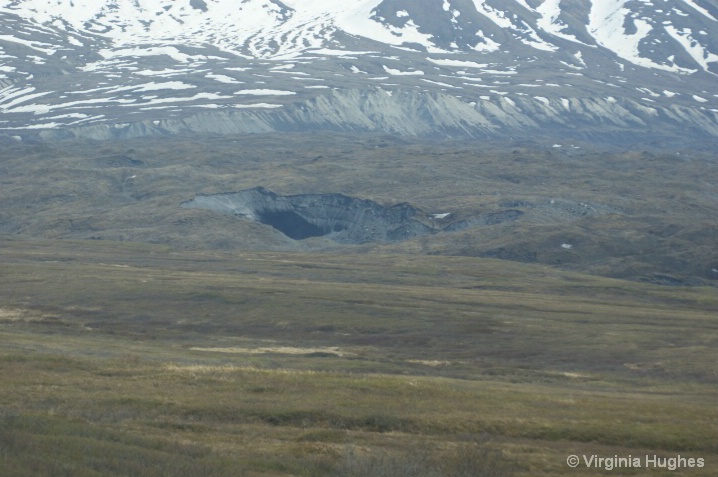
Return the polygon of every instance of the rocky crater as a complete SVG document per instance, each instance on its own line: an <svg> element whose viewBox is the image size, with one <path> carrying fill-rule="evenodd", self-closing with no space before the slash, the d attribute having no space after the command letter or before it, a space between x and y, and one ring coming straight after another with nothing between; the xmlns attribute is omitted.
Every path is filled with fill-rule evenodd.
<svg viewBox="0 0 718 477"><path fill-rule="evenodd" d="M340 194L306 194L287 196L282 196L260 187L237 192L212 195L200 195L180 205L185 208L200 208L244 218L269 225L293 240L298 240L323 236L340 243L353 244L372 242L396 242L420 236L436 233L441 230L423 223L415 218L427 216L422 211L406 203L386 207L371 200L355 198Z"/></svg>
<svg viewBox="0 0 718 477"><path fill-rule="evenodd" d="M504 222L516 220L525 213L519 210L510 209L459 219L453 213L428 213L407 203L385 206L370 200L352 197L337 193L321 194L306 194L282 196L261 187L235 192L199 196L180 204L184 208L205 209L250 220L270 226L293 240L302 240L314 237L325 237L342 244L359 244L373 242L391 243L443 232L454 232L477 226L493 225Z"/></svg>

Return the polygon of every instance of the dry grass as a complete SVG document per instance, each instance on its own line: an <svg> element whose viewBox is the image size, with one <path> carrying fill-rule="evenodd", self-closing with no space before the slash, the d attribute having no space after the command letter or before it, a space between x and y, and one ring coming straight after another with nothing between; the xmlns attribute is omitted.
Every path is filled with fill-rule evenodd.
<svg viewBox="0 0 718 477"><path fill-rule="evenodd" d="M250 348L234 347L214 348L198 347L189 348L193 351L202 351L220 353L251 354L267 354L306 355L312 355L321 354L332 355L342 357L344 356L355 355L355 353L350 353L342 350L338 347L304 347L278 346L263 347Z"/></svg>
<svg viewBox="0 0 718 477"><path fill-rule="evenodd" d="M665 288L498 261L460 258L362 255L176 253L160 247L131 244L2 240L0 284L3 314L0 320L0 407L0 476L168 476L197 475L297 476L346 475L353 468L411 469L411 463L424 462L421 475L491 475L458 473L477 455L500 456L506 475L595 475L596 470L567 468L567 454L634 455L649 453L703 457L710 465L690 475L715 476L718 384L714 364L718 358L718 297L708 288ZM479 435L491 436L491 443L467 447Z"/></svg>

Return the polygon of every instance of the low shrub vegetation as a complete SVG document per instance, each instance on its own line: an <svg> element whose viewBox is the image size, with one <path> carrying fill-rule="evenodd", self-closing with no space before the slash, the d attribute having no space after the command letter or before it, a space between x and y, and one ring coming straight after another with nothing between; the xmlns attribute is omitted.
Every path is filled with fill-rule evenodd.
<svg viewBox="0 0 718 477"><path fill-rule="evenodd" d="M83 243L83 250L64 242L10 241L0 251L0 475L11 477L180 477L184 476L311 477L413 476L464 477L595 475L596 469L567 467L567 454L704 457L707 467L690 471L693 477L715 476L718 384L715 374L718 298L710 288L669 288L554 271L543 267L479 259L382 255L247 254L231 255L179 254L151 246ZM658 468L654 475L671 475Z"/></svg>

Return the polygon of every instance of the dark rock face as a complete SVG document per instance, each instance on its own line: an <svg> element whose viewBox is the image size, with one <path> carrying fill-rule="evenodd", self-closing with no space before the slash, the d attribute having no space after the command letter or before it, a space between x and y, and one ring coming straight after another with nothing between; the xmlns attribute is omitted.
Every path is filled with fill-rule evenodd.
<svg viewBox="0 0 718 477"><path fill-rule="evenodd" d="M192 200L181 203L182 207L207 209L246 218L271 226L293 240L301 240L313 237L324 236L340 243L355 244L371 242L396 242L424 235L436 233L437 230L413 219L420 211L408 204L404 203L386 207L370 200L354 198L340 194L307 194L288 196L281 196L262 188L255 188L234 193L198 196Z"/></svg>

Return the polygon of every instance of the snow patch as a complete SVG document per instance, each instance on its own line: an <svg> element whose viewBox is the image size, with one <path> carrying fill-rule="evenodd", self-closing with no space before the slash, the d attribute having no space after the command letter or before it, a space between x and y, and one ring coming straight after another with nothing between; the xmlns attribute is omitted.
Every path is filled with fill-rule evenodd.
<svg viewBox="0 0 718 477"><path fill-rule="evenodd" d="M591 0L591 9L589 13L588 31L598 44L613 51L621 58L639 66L681 73L691 73L695 71L673 65L660 64L641 56L639 50L640 43L646 38L653 28L649 22L643 19L630 17L630 10L624 7L629 0ZM635 27L635 33L627 33L624 26L630 21Z"/></svg>
<svg viewBox="0 0 718 477"><path fill-rule="evenodd" d="M704 8L696 4L697 3L693 0L683 0L683 1L694 9L713 21L718 21L718 19L711 14Z"/></svg>
<svg viewBox="0 0 718 477"><path fill-rule="evenodd" d="M708 51L696 40L692 36L692 31L688 28L679 29L672 25L665 25L665 29L669 34L673 38L680 44L693 59L697 63L700 65L703 70L709 72L709 67L708 63L718 62L718 55L712 53Z"/></svg>
<svg viewBox="0 0 718 477"><path fill-rule="evenodd" d="M0 40L21 44L34 50L39 51L49 56L53 55L58 50L53 48L52 49L52 45L40 42L21 39L15 37L10 35L0 35Z"/></svg>
<svg viewBox="0 0 718 477"><path fill-rule="evenodd" d="M249 89L247 90L242 90L234 92L235 95L248 95L267 96L271 95L275 96L286 95L295 95L297 92L280 90L268 89Z"/></svg>
<svg viewBox="0 0 718 477"><path fill-rule="evenodd" d="M455 88L459 88L460 87L449 84L422 78L420 80L428 83L443 87Z"/></svg>
<svg viewBox="0 0 718 477"><path fill-rule="evenodd" d="M211 79L212 79L221 83L230 84L239 84L243 83L243 82L236 80L236 79L226 75L209 73L205 75L206 78Z"/></svg>
<svg viewBox="0 0 718 477"><path fill-rule="evenodd" d="M165 90L169 89L174 90L179 90L196 88L196 86L184 83L180 81L171 81L173 82L155 83L157 82L148 83L136 86L128 87L123 88L126 89L133 89L139 92Z"/></svg>
<svg viewBox="0 0 718 477"><path fill-rule="evenodd" d="M336 2L335 13L335 25L342 30L352 35L366 38L387 44L399 46L409 43L421 44L428 52L445 52L431 41L433 35L420 32L417 24L410 18L402 27L383 24L375 20L374 10L383 0L363 0L355 2L348 2L350 7L345 6L344 2ZM302 0L322 4L329 3L322 0ZM331 7L325 6L324 11Z"/></svg>
<svg viewBox="0 0 718 477"><path fill-rule="evenodd" d="M560 0L546 0L541 4L534 10L541 16L537 21L537 25L543 30L555 36L571 41L584 44L574 36L563 32L568 26L559 20L561 13ZM524 6L528 7L525 3Z"/></svg>
<svg viewBox="0 0 718 477"><path fill-rule="evenodd" d="M420 76L424 75L424 72L419 70L409 71L403 71L390 68L385 65L383 65L383 69L388 73L392 75L401 76L406 76L415 75Z"/></svg>
<svg viewBox="0 0 718 477"><path fill-rule="evenodd" d="M458 60L448 59L439 59L427 58L427 60L435 64L442 66L456 67L463 68L484 68L489 66L488 64L484 64L478 63L471 61Z"/></svg>
<svg viewBox="0 0 718 477"><path fill-rule="evenodd" d="M12 101L5 103L0 102L0 109L4 112L19 112L17 105L24 103L33 99L53 93L52 91L42 92L30 94L24 94L33 91L36 89L31 87L24 90L21 90L19 94L14 94L6 95L2 100L12 99ZM32 110L29 112L37 112L36 110Z"/></svg>
<svg viewBox="0 0 718 477"><path fill-rule="evenodd" d="M200 100L206 100L229 99L232 97L230 96L225 96L215 93L198 93L193 96L189 97L178 97L162 98L154 99L148 102L142 104L142 106L149 106L157 104L171 103L180 102L190 102ZM121 104L121 106L127 106L127 104ZM149 109L147 108L140 108L143 109Z"/></svg>
<svg viewBox="0 0 718 477"><path fill-rule="evenodd" d="M376 51L352 51L336 49L323 48L319 49L308 50L308 53L321 55L328 56L335 56L339 57L350 56L358 56L377 53Z"/></svg>
<svg viewBox="0 0 718 477"><path fill-rule="evenodd" d="M472 48L475 50L481 52L493 52L498 50L501 45L492 39L484 35L483 30L478 30L475 35L482 39Z"/></svg>
<svg viewBox="0 0 718 477"><path fill-rule="evenodd" d="M168 68L163 70L143 70L134 72L134 74L145 76L160 76L164 77L176 75L181 74L185 74L191 71L187 69L178 69L180 70Z"/></svg>
<svg viewBox="0 0 718 477"><path fill-rule="evenodd" d="M134 56L138 57L155 56L161 56L165 55L181 63L187 63L194 59L207 59L203 56L194 56L181 53L176 47L164 46L163 47L133 48L118 49L114 50L108 49L101 49L98 53L107 60L122 57L130 57Z"/></svg>
<svg viewBox="0 0 718 477"><path fill-rule="evenodd" d="M486 17L502 29L512 30L515 36L519 38L523 43L534 48L545 51L557 51L557 47L541 39L536 32L526 23L520 20L514 15L517 23L516 24L508 17L507 13L496 9L488 5L486 0L472 0L478 12Z"/></svg>

